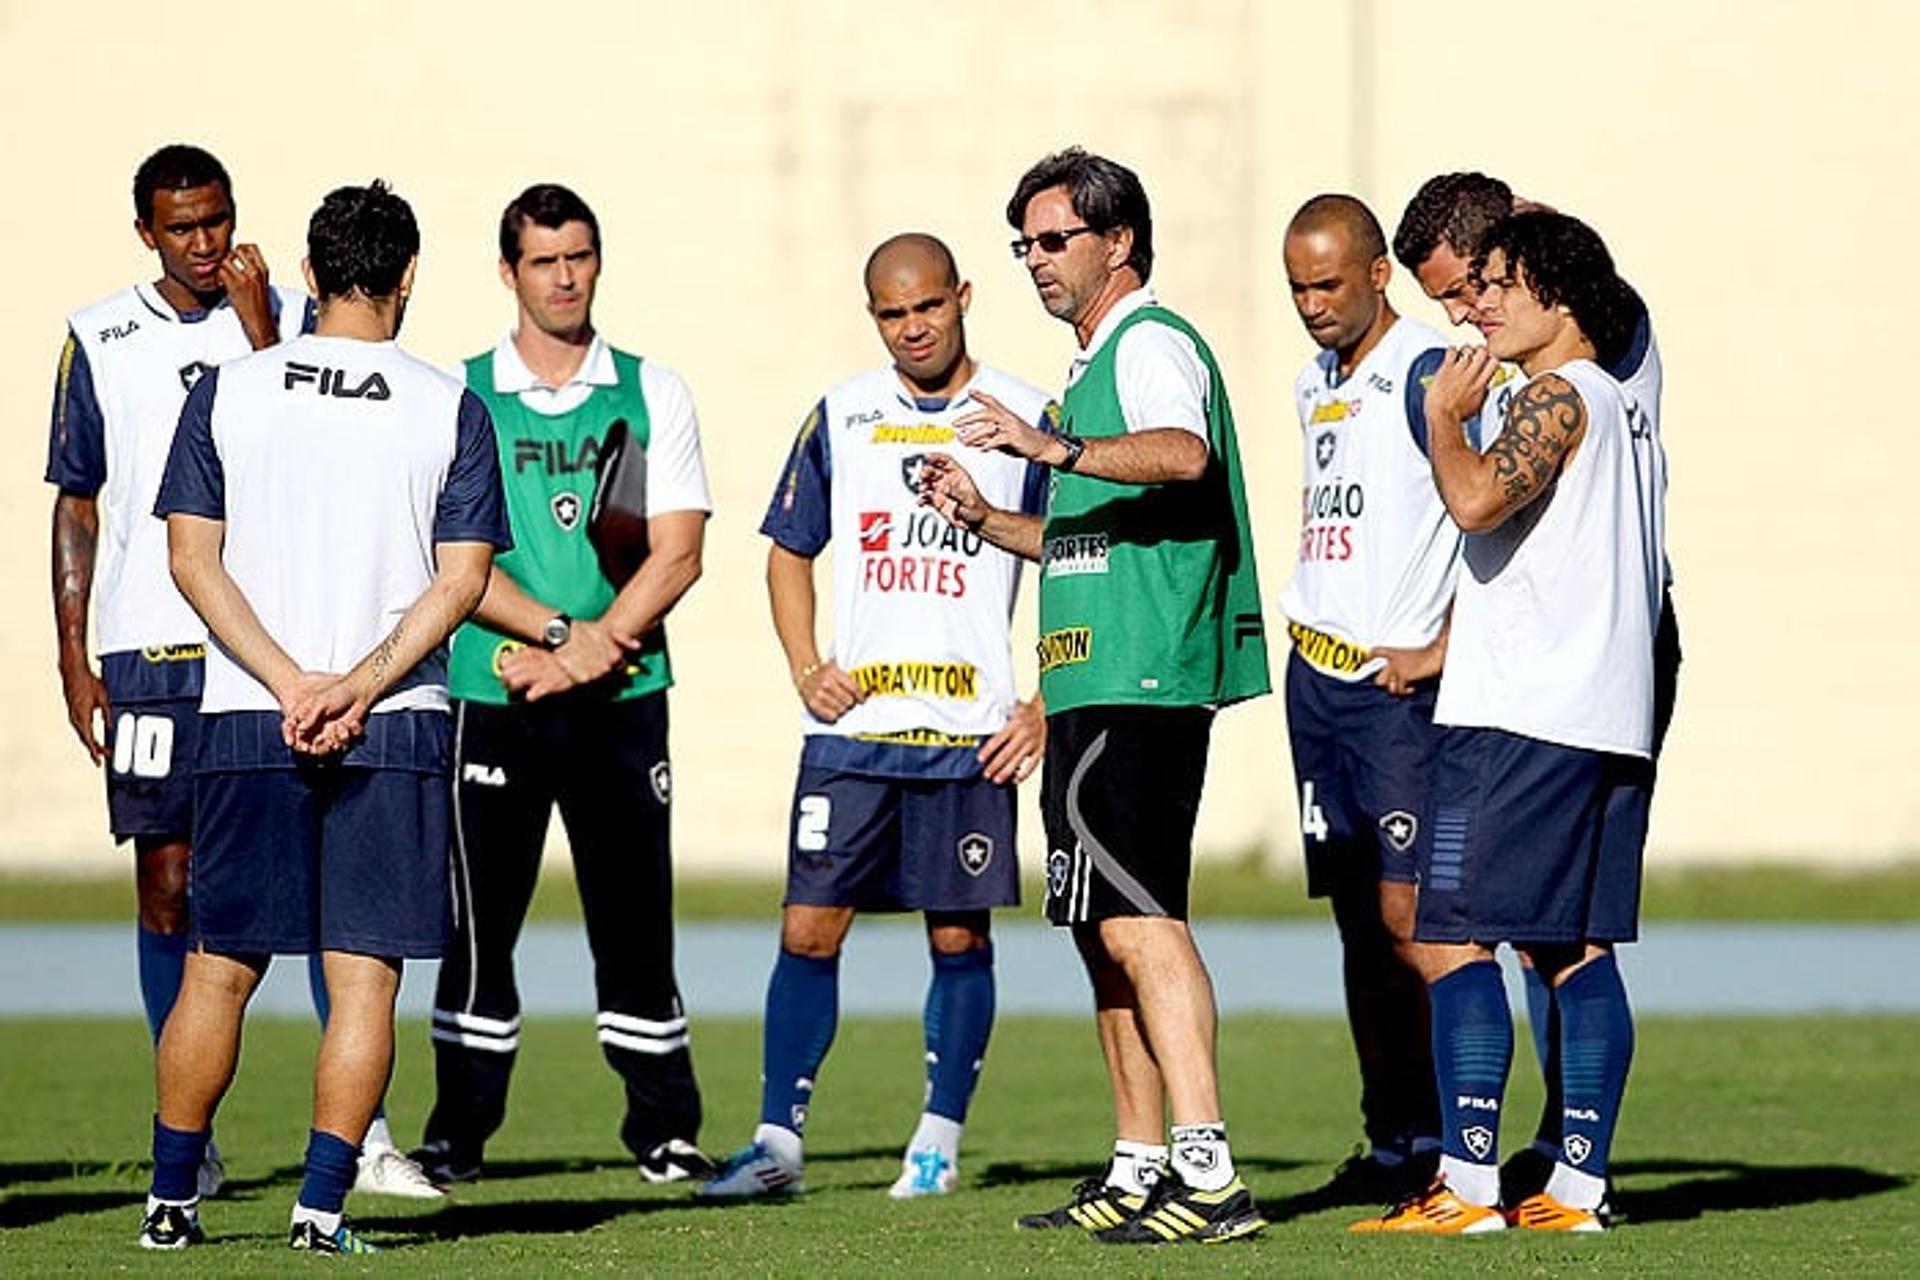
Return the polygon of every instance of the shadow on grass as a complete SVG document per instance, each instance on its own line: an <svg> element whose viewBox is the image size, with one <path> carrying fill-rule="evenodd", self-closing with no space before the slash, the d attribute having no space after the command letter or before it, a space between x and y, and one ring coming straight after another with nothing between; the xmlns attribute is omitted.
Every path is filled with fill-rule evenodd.
<svg viewBox="0 0 1920 1280"><path fill-rule="evenodd" d="M505 1235L554 1235L585 1231L619 1218L665 1212L707 1212L726 1209L738 1202L699 1200L691 1197L641 1198L631 1196L593 1199L532 1199L487 1203L449 1205L426 1215L386 1215L357 1212L353 1215L356 1228L372 1235L382 1244L411 1244ZM776 1208L801 1202L796 1197L776 1197L754 1202L757 1208Z"/></svg>
<svg viewBox="0 0 1920 1280"><path fill-rule="evenodd" d="M1619 1185L1613 1198L1620 1218L1631 1223L1692 1220L1708 1213L1774 1208L1851 1200L1898 1190L1910 1184L1911 1179L1852 1166L1836 1165L1759 1165L1735 1161L1655 1160L1624 1162L1612 1167ZM1654 1189L1638 1190L1630 1184L1648 1178L1677 1176L1678 1180Z"/></svg>
<svg viewBox="0 0 1920 1280"><path fill-rule="evenodd" d="M143 1204L151 1166L145 1161L70 1160L66 1161L0 1162L0 1229L39 1225L70 1215L91 1213L123 1206ZM219 1199L241 1201L256 1199L262 1189L297 1179L303 1171L300 1165L287 1165L259 1177L245 1179L229 1178L223 1185ZM21 1189L37 1183L57 1182L85 1178L110 1178L127 1184L123 1188L38 1193Z"/></svg>
<svg viewBox="0 0 1920 1280"><path fill-rule="evenodd" d="M130 1211L128 1233L130 1239L139 1225L137 1208L144 1205L144 1192L130 1190L41 1193L12 1193L0 1198L0 1230L36 1226L72 1215L87 1214L124 1208Z"/></svg>

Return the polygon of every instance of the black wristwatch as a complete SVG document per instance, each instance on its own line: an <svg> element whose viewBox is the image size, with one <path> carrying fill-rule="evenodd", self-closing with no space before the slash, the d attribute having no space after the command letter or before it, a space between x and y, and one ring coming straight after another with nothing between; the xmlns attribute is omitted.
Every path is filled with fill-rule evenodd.
<svg viewBox="0 0 1920 1280"><path fill-rule="evenodd" d="M1065 457L1055 465L1055 469L1072 473L1085 451L1086 443L1083 439L1069 432L1062 431L1057 437L1067 450Z"/></svg>
<svg viewBox="0 0 1920 1280"><path fill-rule="evenodd" d="M560 613L549 619L542 628L541 637L542 644L549 650L555 650L567 643L570 637L572 620L568 614Z"/></svg>

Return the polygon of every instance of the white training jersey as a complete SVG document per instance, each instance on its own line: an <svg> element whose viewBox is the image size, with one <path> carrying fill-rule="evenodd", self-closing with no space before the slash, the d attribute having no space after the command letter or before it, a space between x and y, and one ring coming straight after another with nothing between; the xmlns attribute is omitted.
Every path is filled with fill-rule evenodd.
<svg viewBox="0 0 1920 1280"><path fill-rule="evenodd" d="M268 633L302 670L345 673L376 649L436 576L435 543L474 541L509 546L492 424L480 401L449 375L387 343L315 335L299 338L222 366L189 398L156 504L161 514L191 514L224 521L223 565ZM208 645L202 712L278 711L274 695L216 642ZM372 712L446 708L444 645L394 685Z"/></svg>
<svg viewBox="0 0 1920 1280"><path fill-rule="evenodd" d="M170 574L165 524L150 514L180 412L189 391L207 370L253 350L232 305L222 304L192 319L183 319L152 285L142 283L75 312L69 319L72 350L64 357L57 417L66 418L69 406L81 402L66 386L76 365L88 380L97 422L56 422L56 437L79 431L98 432L97 449L104 476L98 492L101 526L93 591L97 651L102 654L203 642L206 629L176 589ZM308 307L306 295L276 286L279 333L284 340L300 334ZM55 452L91 450L77 441L57 438Z"/></svg>
<svg viewBox="0 0 1920 1280"><path fill-rule="evenodd" d="M804 732L855 737L930 732L960 738L989 735L1003 727L1017 701L1010 652L1010 619L1021 570L1020 559L951 524L917 500L921 465L930 453L946 453L962 461L988 503L1005 510L1036 512L1044 501L1044 470L1009 454L971 450L958 441L952 422L981 408L971 393L984 390L1026 421L1045 426L1053 414L1045 391L979 364L967 389L943 404L915 398L890 366L859 375L831 389L809 417L761 530L795 554L814 556L829 540L833 545L833 659L867 692L867 699L829 725L803 711Z"/></svg>
<svg viewBox="0 0 1920 1280"><path fill-rule="evenodd" d="M1301 657L1328 676L1349 681L1368 679L1385 663L1366 654L1374 646L1421 648L1436 639L1445 619L1458 561L1460 535L1436 489L1426 451L1423 378L1430 378L1447 344L1436 330L1415 320L1400 317L1344 380L1338 377L1338 353L1324 350L1296 378L1295 395L1303 442L1301 529L1295 570L1279 601Z"/></svg>
<svg viewBox="0 0 1920 1280"><path fill-rule="evenodd" d="M1611 377L1590 361L1576 360L1551 371L1571 383L1583 400L1589 424L1572 458L1545 492L1491 532L1465 535L1448 652L1435 710L1436 723L1498 729L1565 746L1643 757L1651 754L1653 723L1653 637L1660 614L1664 544L1664 461L1652 420Z"/></svg>

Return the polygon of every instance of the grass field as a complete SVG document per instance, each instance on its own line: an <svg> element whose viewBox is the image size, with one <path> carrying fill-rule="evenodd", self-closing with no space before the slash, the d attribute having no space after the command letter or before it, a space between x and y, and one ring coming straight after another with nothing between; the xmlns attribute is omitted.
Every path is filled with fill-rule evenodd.
<svg viewBox="0 0 1920 1280"><path fill-rule="evenodd" d="M1654 870L1647 877L1642 915L1645 919L1888 922L1920 921L1920 859L1873 868L1838 872L1775 864ZM1273 874L1259 859L1201 861L1194 877L1193 912L1200 919L1326 918L1325 903L1308 900L1299 877ZM131 920L134 912L131 873L123 876L64 877L0 873L0 921ZM676 915L682 919L773 919L778 913L782 885L771 879L681 875L676 884ZM573 919L580 914L571 876L551 873L542 879L530 913L534 919ZM1037 879L1025 887L1025 901L1037 904L1042 896Z"/></svg>
<svg viewBox="0 0 1920 1280"><path fill-rule="evenodd" d="M1356 1239L1341 1230L1356 1210L1299 1214L1295 1198L1322 1181L1355 1138L1353 1067L1343 1027L1329 1020L1236 1018L1222 1028L1222 1068L1237 1160L1275 1225L1258 1241L1142 1253L1105 1247L1077 1235L1015 1232L1014 1215L1055 1201L1099 1159L1108 1132L1103 1083L1089 1022L1008 1019L998 1029L964 1149L962 1193L944 1201L895 1204L884 1196L920 1097L918 1024L904 1019L844 1023L815 1105L807 1196L795 1203L707 1209L678 1189L642 1188L615 1137L619 1091L583 1020L530 1021L525 1032L512 1118L489 1152L488 1178L438 1207L362 1198L351 1207L363 1230L393 1248L370 1264L389 1275L1075 1273L1112 1275L1329 1273L1456 1276L1463 1270L1517 1275L1912 1274L1920 1249L1920 1105L1913 1100L1920 1018L1646 1021L1615 1160L1623 1227L1603 1238L1546 1238L1516 1232L1470 1240ZM144 1184L151 1074L143 1027L132 1021L0 1022L0 1272L256 1275L298 1262L283 1251L287 1212L297 1188L313 1030L299 1022L263 1020L250 1029L239 1081L219 1116L234 1192L204 1209L212 1244L185 1257L142 1254L133 1241ZM749 1133L757 1103L757 1026L748 1021L698 1023L695 1056L708 1100L707 1146L721 1150ZM424 1027L406 1027L393 1097L396 1132L416 1135L432 1085ZM1522 1043L1509 1107L1508 1144L1522 1140L1540 1099L1530 1055Z"/></svg>

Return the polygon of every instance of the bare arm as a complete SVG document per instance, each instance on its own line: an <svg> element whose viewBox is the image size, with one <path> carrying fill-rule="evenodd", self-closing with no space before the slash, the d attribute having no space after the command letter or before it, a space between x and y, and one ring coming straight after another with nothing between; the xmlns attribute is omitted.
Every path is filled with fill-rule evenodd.
<svg viewBox="0 0 1920 1280"><path fill-rule="evenodd" d="M1410 695L1418 682L1439 676L1443 670L1450 635L1451 609L1450 603L1438 634L1429 644L1415 650L1377 646L1369 650L1369 656L1383 658L1386 663L1375 676L1373 683L1396 696Z"/></svg>
<svg viewBox="0 0 1920 1280"><path fill-rule="evenodd" d="M925 459L919 502L932 508L951 524L977 533L993 545L1029 560L1041 559L1044 522L1043 517L1000 509L988 503L963 467L946 454L932 454Z"/></svg>
<svg viewBox="0 0 1920 1280"><path fill-rule="evenodd" d="M1180 427L1150 427L1113 437L1082 441L1083 451L1072 469L1074 474L1122 483L1147 484L1198 480L1205 475L1210 457L1206 440ZM977 389L972 394L984 407L954 421L961 441L971 447L1001 450L1058 468L1072 452L1062 439L1026 423L1003 404Z"/></svg>
<svg viewBox="0 0 1920 1280"><path fill-rule="evenodd" d="M1553 373L1533 379L1509 405L1502 432L1484 454L1476 453L1465 441L1461 425L1480 405L1498 362L1483 349L1449 351L1428 390L1426 402L1429 449L1436 485L1449 512L1463 532L1478 533L1496 528L1544 492L1578 448L1588 422L1585 406L1574 386Z"/></svg>
<svg viewBox="0 0 1920 1280"><path fill-rule="evenodd" d="M225 650L274 694L284 710L297 695L302 671L270 635L226 569L221 557L225 521L177 513L167 516L170 566L176 585Z"/></svg>
<svg viewBox="0 0 1920 1280"><path fill-rule="evenodd" d="M295 749L315 751L337 750L358 736L373 705L440 644L472 613L486 586L495 548L488 542L444 542L435 544L436 574L430 583L384 639L344 675L303 691L287 709L285 733Z"/></svg>
<svg viewBox="0 0 1920 1280"><path fill-rule="evenodd" d="M111 710L103 683L91 665L87 645L88 615L98 538L98 508L96 498L63 492L56 497L52 519L52 593L57 636L58 666L70 724L97 767L105 760L104 726Z"/></svg>
<svg viewBox="0 0 1920 1280"><path fill-rule="evenodd" d="M811 713L826 724L834 722L866 698L859 686L836 662L821 658L817 644L816 625L817 596L813 577L814 562L775 543L770 546L766 575L774 628L789 665L790 677L798 694Z"/></svg>

